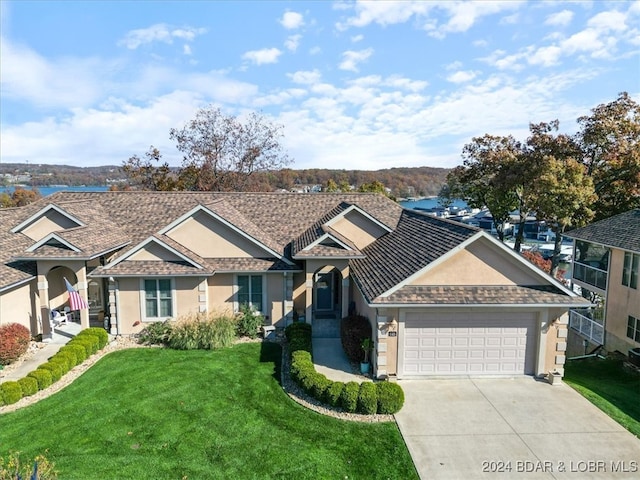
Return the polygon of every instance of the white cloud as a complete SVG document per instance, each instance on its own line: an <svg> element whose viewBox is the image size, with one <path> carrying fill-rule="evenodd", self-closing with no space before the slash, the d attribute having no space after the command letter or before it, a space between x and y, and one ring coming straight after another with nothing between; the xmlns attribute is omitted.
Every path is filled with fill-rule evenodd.
<svg viewBox="0 0 640 480"><path fill-rule="evenodd" d="M292 74L286 74L294 83L307 85L311 84L315 84L319 82L321 78L320 72L317 69L312 71L298 71Z"/></svg>
<svg viewBox="0 0 640 480"><path fill-rule="evenodd" d="M277 63L279 57L283 52L276 48L266 48L261 50L249 51L243 54L242 58L251 62L257 65Z"/></svg>
<svg viewBox="0 0 640 480"><path fill-rule="evenodd" d="M355 35L351 37L351 41L352 43L356 43L360 42L364 39L364 35L360 34L359 35Z"/></svg>
<svg viewBox="0 0 640 480"><path fill-rule="evenodd" d="M373 53L373 49L369 48L364 50L356 51L347 51L343 53L343 59L339 66L340 70L346 70L356 72L358 71L358 65L363 62L367 60Z"/></svg>
<svg viewBox="0 0 640 480"><path fill-rule="evenodd" d="M477 76L476 72L472 71L458 71L446 77L448 81L454 83L464 83L468 82L472 80Z"/></svg>
<svg viewBox="0 0 640 480"><path fill-rule="evenodd" d="M134 50L143 45L157 42L161 42L171 44L175 38L187 41L193 41L197 35L205 34L207 29L190 27L182 28L173 28L169 25L161 23L142 29L130 30L118 43L119 46L123 46L129 49Z"/></svg>
<svg viewBox="0 0 640 480"><path fill-rule="evenodd" d="M510 15L502 17L500 20L500 24L505 25L511 25L516 24L520 20L520 16L519 13L515 13Z"/></svg>
<svg viewBox="0 0 640 480"><path fill-rule="evenodd" d="M596 29L600 31L622 31L626 29L626 16L624 13L617 11L609 11L603 12L597 14L588 21L588 26Z"/></svg>
<svg viewBox="0 0 640 480"><path fill-rule="evenodd" d="M536 50L532 55L528 57L528 62L534 65L539 64L545 66L550 66L558 64L560 58L562 54L562 50L559 46L551 45L553 46L542 47Z"/></svg>
<svg viewBox="0 0 640 480"><path fill-rule="evenodd" d="M572 20L574 15L573 11L567 10L566 9L559 12L554 13L548 16L544 22L546 25L557 26L566 26L570 24Z"/></svg>
<svg viewBox="0 0 640 480"><path fill-rule="evenodd" d="M454 70L459 70L463 65L461 61L455 61L451 63L446 65L445 68L445 69L449 71Z"/></svg>
<svg viewBox="0 0 640 480"><path fill-rule="evenodd" d="M192 50L190 46L191 45L186 44L184 45L183 46L183 53L186 55L191 56L192 54Z"/></svg>
<svg viewBox="0 0 640 480"><path fill-rule="evenodd" d="M286 11L283 15L280 21L281 25L286 29L298 29L304 25L304 19L302 14L296 12L290 11Z"/></svg>
<svg viewBox="0 0 640 480"><path fill-rule="evenodd" d="M301 40L302 36L298 34L299 35L292 35L290 36L286 39L284 44L286 48L290 51L295 52L297 49Z"/></svg>

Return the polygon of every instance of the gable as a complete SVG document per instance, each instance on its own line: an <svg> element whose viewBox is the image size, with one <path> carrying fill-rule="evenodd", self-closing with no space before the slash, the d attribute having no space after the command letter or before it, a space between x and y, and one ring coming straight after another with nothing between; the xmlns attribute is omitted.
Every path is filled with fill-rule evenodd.
<svg viewBox="0 0 640 480"><path fill-rule="evenodd" d="M127 258L128 261L163 261L178 262L183 260L183 258L159 244L154 242L149 242L144 247Z"/></svg>
<svg viewBox="0 0 640 480"><path fill-rule="evenodd" d="M351 210L330 224L333 229L351 241L360 249L365 247L386 233L389 233L382 226L367 217L357 210Z"/></svg>
<svg viewBox="0 0 640 480"><path fill-rule="evenodd" d="M233 258L274 256L246 237L205 212L198 211L165 234L171 238L203 258Z"/></svg>
<svg viewBox="0 0 640 480"><path fill-rule="evenodd" d="M37 219L21 230L21 232L36 241L41 239L52 232L78 227L80 224L62 213L54 209L49 209Z"/></svg>
<svg viewBox="0 0 640 480"><path fill-rule="evenodd" d="M545 285L544 278L538 275L530 269L525 267L510 256L506 255L484 238L479 238L441 263L411 281L410 285L464 285L468 286L477 285Z"/></svg>

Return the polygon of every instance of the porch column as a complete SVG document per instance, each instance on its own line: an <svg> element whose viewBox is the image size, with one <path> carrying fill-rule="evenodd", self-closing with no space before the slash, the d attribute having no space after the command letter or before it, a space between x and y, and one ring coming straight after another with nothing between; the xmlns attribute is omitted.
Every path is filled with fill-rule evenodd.
<svg viewBox="0 0 640 480"><path fill-rule="evenodd" d="M342 289L341 296L342 300L341 311L341 318L344 318L348 316L349 304L349 290L350 280L348 274L342 280Z"/></svg>
<svg viewBox="0 0 640 480"><path fill-rule="evenodd" d="M88 286L86 274L86 269L84 266L75 272L77 279L77 286L78 292L88 305ZM89 328L90 325L89 320L89 309L80 309L80 324L82 329Z"/></svg>
<svg viewBox="0 0 640 480"><path fill-rule="evenodd" d="M108 281L108 301L109 303L108 308L110 323L110 332L113 336L118 334L118 321L116 299L116 282L113 277L110 277Z"/></svg>
<svg viewBox="0 0 640 480"><path fill-rule="evenodd" d="M51 313L49 305L48 282L45 275L38 274L37 286L40 305L40 319L42 330L42 337L44 342L51 341L53 332L52 332L50 320L51 318Z"/></svg>
<svg viewBox="0 0 640 480"><path fill-rule="evenodd" d="M312 316L313 310L312 306L313 298L313 272L306 271L306 291L305 300L306 304L305 313L305 322L311 324L312 322Z"/></svg>

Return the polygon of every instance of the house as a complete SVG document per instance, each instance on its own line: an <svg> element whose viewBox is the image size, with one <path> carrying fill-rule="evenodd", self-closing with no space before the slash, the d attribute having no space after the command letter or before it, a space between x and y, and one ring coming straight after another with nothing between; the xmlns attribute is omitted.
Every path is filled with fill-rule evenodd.
<svg viewBox="0 0 640 480"><path fill-rule="evenodd" d="M314 193L60 192L25 207L0 210L0 323L19 321L46 338L50 334L49 311L66 306L65 277L88 303L89 309L80 310L78 320L83 327L104 319L111 334L134 335L149 323L190 313L210 311L233 312L246 303L262 313L267 324L283 327L298 318L314 325L314 332L327 331L327 323L337 331L340 319L355 311L369 318L374 336L373 372L379 377L407 378L434 375L541 375L563 369L569 308L588 306L587 302L480 229L406 209L382 195L359 193Z"/></svg>
<svg viewBox="0 0 640 480"><path fill-rule="evenodd" d="M585 227L572 230L564 235L574 240L574 255L572 267L572 282L581 289L583 296L590 299L597 306L593 308L572 310L570 314L571 337L577 345L575 353L583 353L601 345L609 352L618 351L626 354L629 349L640 347L640 287L639 283L640 257L640 209L636 209L594 223Z"/></svg>

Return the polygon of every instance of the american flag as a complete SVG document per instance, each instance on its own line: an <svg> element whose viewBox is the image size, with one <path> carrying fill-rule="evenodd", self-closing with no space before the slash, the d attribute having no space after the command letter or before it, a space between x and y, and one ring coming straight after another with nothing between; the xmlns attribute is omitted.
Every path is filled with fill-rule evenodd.
<svg viewBox="0 0 640 480"><path fill-rule="evenodd" d="M67 290L69 294L69 302L70 310L74 311L88 308L88 304L81 296L73 287L65 277L64 279Z"/></svg>

